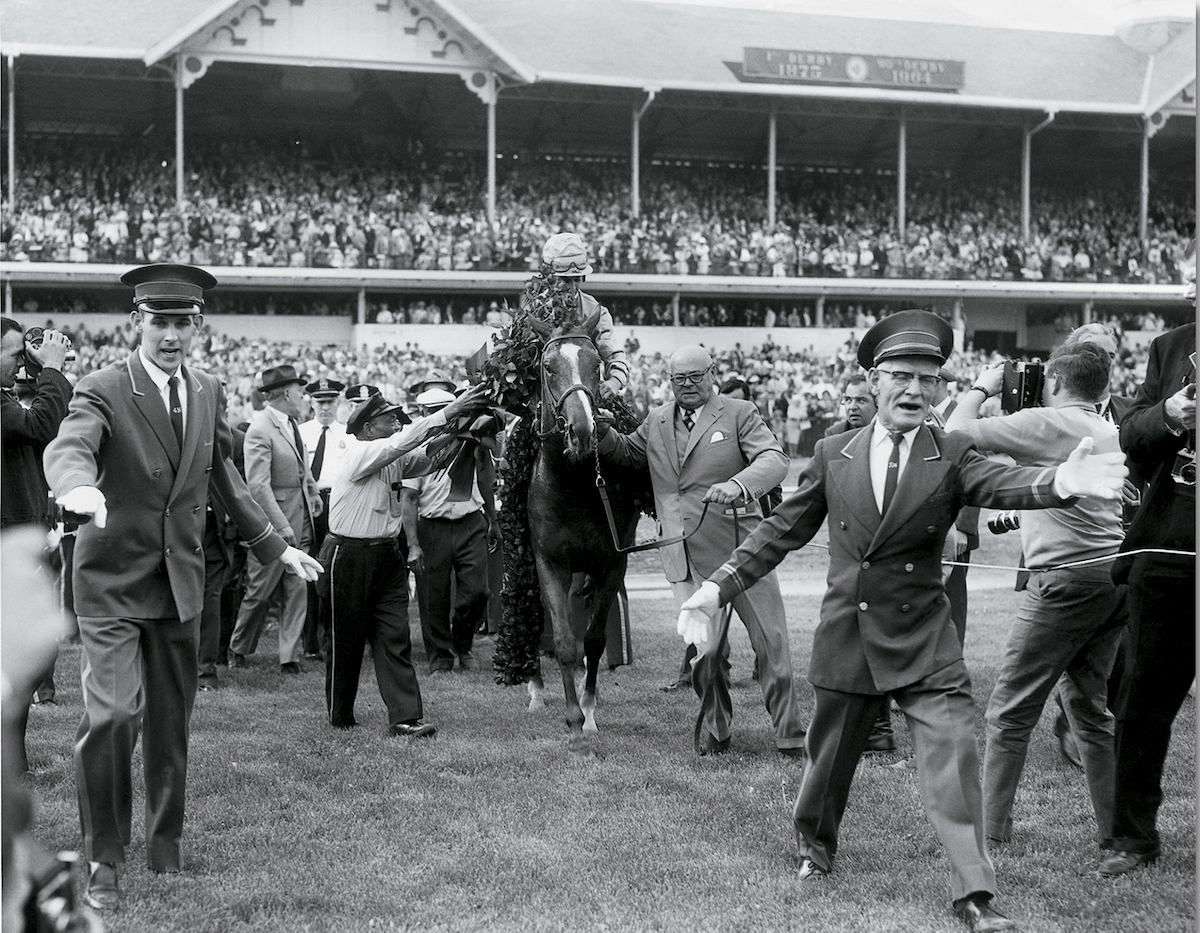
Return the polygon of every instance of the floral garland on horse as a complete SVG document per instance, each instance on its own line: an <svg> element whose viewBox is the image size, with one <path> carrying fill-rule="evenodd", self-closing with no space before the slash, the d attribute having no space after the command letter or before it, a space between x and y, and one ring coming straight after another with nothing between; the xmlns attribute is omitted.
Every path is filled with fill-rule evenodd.
<svg viewBox="0 0 1200 933"><path fill-rule="evenodd" d="M503 492L498 518L503 541L504 581L502 592L503 620L497 638L493 665L497 684L510 685L522 684L539 674L542 635L545 623L537 573L533 555L527 506L529 484L541 444L534 422L540 393L541 339L531 323L534 319L557 327L581 322L577 293L572 285L551 274L545 265L527 283L518 309L508 326L500 328L475 378L489 385L497 417L505 413L519 417L507 436L499 477ZM653 501L648 472L621 470L622 478L632 484L638 510L653 516ZM614 414L614 429L626 433L636 429L641 419L618 399L610 399L603 405ZM479 412L465 413L444 431L462 437L481 422Z"/></svg>

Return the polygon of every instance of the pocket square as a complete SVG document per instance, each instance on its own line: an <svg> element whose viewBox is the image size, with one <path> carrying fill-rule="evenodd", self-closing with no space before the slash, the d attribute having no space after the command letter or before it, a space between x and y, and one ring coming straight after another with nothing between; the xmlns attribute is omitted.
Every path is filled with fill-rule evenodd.
<svg viewBox="0 0 1200 933"><path fill-rule="evenodd" d="M719 431L715 431L712 435L710 439L710 443L714 443L725 440L725 436Z"/></svg>

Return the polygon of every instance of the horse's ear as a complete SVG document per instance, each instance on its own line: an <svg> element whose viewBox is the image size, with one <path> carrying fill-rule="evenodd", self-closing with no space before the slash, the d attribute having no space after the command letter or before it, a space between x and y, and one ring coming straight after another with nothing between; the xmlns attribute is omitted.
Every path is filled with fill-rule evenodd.
<svg viewBox="0 0 1200 933"><path fill-rule="evenodd" d="M532 330L544 341L550 338L553 331L552 325L535 317L529 316L529 324Z"/></svg>
<svg viewBox="0 0 1200 933"><path fill-rule="evenodd" d="M598 326L602 310L601 308L597 308L582 324L582 329L594 339L595 339Z"/></svg>

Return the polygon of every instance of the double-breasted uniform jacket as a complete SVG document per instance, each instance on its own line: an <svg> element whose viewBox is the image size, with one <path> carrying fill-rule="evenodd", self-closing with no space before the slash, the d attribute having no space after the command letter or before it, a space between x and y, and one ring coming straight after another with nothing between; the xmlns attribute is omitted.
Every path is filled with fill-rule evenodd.
<svg viewBox="0 0 1200 933"><path fill-rule="evenodd" d="M184 366L188 397L184 442L181 451L160 395L136 351L128 358L80 378L58 436L44 451L45 476L56 498L83 484L98 487L105 496L109 519L102 530L93 521L79 528L74 556L75 612L82 617L193 619L202 613L205 572L203 541L208 493L233 518L252 551L264 562L278 558L287 546L272 529L230 461L231 433L224 419L225 397L219 379Z"/></svg>
<svg viewBox="0 0 1200 933"><path fill-rule="evenodd" d="M869 469L870 427L820 441L795 490L713 576L723 604L778 564L788 552L808 543L828 515L830 560L826 590L814 639L808 680L816 686L847 693L877 694L908 686L962 658L962 646L952 621L942 580L941 555L946 535L961 508L969 504L1003 508L1032 508L1071 504L1053 493L1054 467L1009 467L984 458L966 438L925 424L915 434L912 449L886 517L879 516Z"/></svg>
<svg viewBox="0 0 1200 933"><path fill-rule="evenodd" d="M283 424L270 412L264 409L254 413L247 430L244 445L246 483L252 495L277 531L291 530L297 542L303 538L306 522L312 530L315 517L321 510L318 486L311 476L304 447L297 449L294 433L289 423Z"/></svg>
<svg viewBox="0 0 1200 933"><path fill-rule="evenodd" d="M651 411L635 432L623 436L611 430L598 446L602 456L636 467L648 465L652 480L656 510L663 536L670 537L692 532L704 516L700 530L686 541L659 549L668 582L687 580L690 560L698 581L711 575L763 517L757 500L786 477L788 461L780 445L752 402L714 395L695 413L695 423L681 460L674 430L677 405L674 399ZM738 505L736 530L734 512L727 506L711 503L705 516L703 499L710 486L736 478L751 496L749 503Z"/></svg>

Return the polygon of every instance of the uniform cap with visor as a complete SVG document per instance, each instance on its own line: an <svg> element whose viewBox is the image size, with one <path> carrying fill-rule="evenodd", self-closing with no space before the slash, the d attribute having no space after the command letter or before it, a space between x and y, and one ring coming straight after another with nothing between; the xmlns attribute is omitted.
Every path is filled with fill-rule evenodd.
<svg viewBox="0 0 1200 933"><path fill-rule="evenodd" d="M403 410L402 406L390 402L381 395L371 395L367 400L357 405L348 418L346 426L348 433L356 435L360 432L367 422L382 415L395 413L401 425L412 423L411 419Z"/></svg>
<svg viewBox="0 0 1200 933"><path fill-rule="evenodd" d="M542 253L543 263L549 266L554 275L566 277L581 277L591 274L593 269L588 260L587 246L577 233L560 233L552 236L545 243Z"/></svg>
<svg viewBox="0 0 1200 933"><path fill-rule="evenodd" d="M121 283L134 288L134 304L137 309L159 313L192 314L202 310L205 304L204 291L217 285L217 279L204 269L190 265L175 263L157 263L137 267L120 276Z"/></svg>
<svg viewBox="0 0 1200 933"><path fill-rule="evenodd" d="M953 351L953 330L947 322L936 314L922 310L904 310L884 318L870 328L863 337L858 349L857 360L864 369L872 369L885 359L900 357L923 357L936 360L940 367Z"/></svg>

